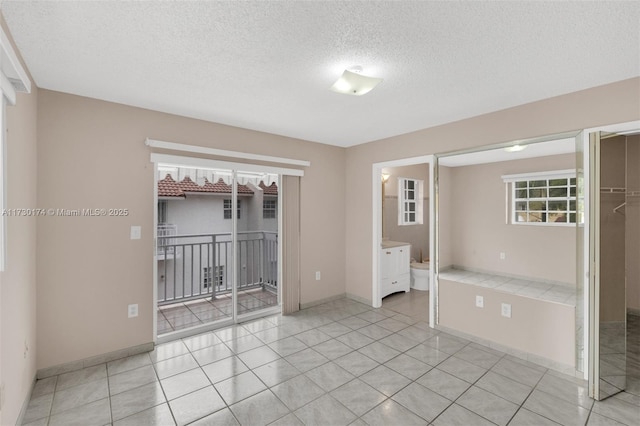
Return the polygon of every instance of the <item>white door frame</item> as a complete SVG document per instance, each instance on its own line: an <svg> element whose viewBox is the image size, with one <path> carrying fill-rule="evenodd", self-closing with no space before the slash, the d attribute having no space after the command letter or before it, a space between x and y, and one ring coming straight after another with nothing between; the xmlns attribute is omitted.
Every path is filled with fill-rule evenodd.
<svg viewBox="0 0 640 426"><path fill-rule="evenodd" d="M599 170L592 170L593 167L599 169L599 164L595 164L592 155L590 140L591 133L599 132L620 133L640 129L640 120L584 129L583 135L584 157L584 181L589 183L585 196L585 204L584 249L583 257L584 261L584 275L588 283L585 287L584 307L585 319L583 326L585 343L583 372L589 386L589 396L595 399L599 392L599 348L597 344L599 340L599 330L596 322L598 316L593 314L596 292L599 292L599 281L596 275L596 265L599 261L599 235L594 235L592 221L599 220L598 214L599 208L599 194L593 194L594 188L593 183L599 176Z"/></svg>
<svg viewBox="0 0 640 426"><path fill-rule="evenodd" d="M379 275L380 255L380 246L382 239L382 228L381 224L382 212L382 199L381 176L383 168L408 166L427 163L429 170L429 255L431 259L429 274L429 324L432 329L435 325L435 275L437 267L437 252L435 246L435 208L434 155L420 156L376 163L372 164L372 209L373 215L372 228L372 305L375 309L381 307Z"/></svg>

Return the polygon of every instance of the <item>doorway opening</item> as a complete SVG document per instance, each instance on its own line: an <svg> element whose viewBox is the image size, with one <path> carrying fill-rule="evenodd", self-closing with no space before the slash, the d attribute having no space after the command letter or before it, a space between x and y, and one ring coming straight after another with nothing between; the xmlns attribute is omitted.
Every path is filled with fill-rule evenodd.
<svg viewBox="0 0 640 426"><path fill-rule="evenodd" d="M432 198L434 182L433 155L373 164L373 271L372 296L373 306L408 312L429 323L432 328L435 324L435 306L433 286L437 263L435 259L435 219L433 213L436 201Z"/></svg>

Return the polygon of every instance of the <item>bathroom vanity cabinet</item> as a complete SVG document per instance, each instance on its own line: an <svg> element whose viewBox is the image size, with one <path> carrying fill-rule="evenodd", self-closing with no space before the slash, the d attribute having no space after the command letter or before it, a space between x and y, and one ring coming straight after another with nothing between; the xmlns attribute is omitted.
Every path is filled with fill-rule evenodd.
<svg viewBox="0 0 640 426"><path fill-rule="evenodd" d="M380 297L384 297L392 293L401 291L408 292L410 289L410 251L411 245L407 243L388 241L384 241L381 247L380 262Z"/></svg>

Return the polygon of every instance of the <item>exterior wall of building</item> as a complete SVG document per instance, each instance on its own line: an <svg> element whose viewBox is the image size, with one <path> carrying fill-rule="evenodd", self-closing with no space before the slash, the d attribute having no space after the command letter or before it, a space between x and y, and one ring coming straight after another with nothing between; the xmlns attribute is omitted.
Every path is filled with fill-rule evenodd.
<svg viewBox="0 0 640 426"><path fill-rule="evenodd" d="M176 237L164 240L170 244L185 244L178 247L158 248L158 299L163 303L179 298L205 294L212 291L212 284L222 284L215 287L215 291L229 291L232 284L232 276L233 255L231 242L232 220L225 217L225 200L231 200L230 194L188 193L185 198L172 197L162 198L159 202L166 203L166 224L175 226ZM277 243L277 218L263 218L263 208L264 190L249 183L254 195L239 195L240 216L236 223L239 234L238 273L238 283L241 288L257 284L268 280L275 281L273 273L277 271L276 258L264 251ZM272 262L271 268L265 270L264 262ZM265 196L276 201L276 196ZM198 236L189 238L183 237L187 235Z"/></svg>

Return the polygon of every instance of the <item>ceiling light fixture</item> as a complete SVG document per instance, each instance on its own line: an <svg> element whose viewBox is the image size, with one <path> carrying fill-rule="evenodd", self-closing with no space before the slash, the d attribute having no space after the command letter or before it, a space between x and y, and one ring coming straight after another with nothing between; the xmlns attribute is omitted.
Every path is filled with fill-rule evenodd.
<svg viewBox="0 0 640 426"><path fill-rule="evenodd" d="M384 79L361 75L362 67L356 66L344 71L340 78L331 86L331 90L338 93L360 96L369 92L379 84Z"/></svg>
<svg viewBox="0 0 640 426"><path fill-rule="evenodd" d="M512 146L504 148L505 151L508 152L518 152L522 151L527 148L527 145L515 145L513 146Z"/></svg>

